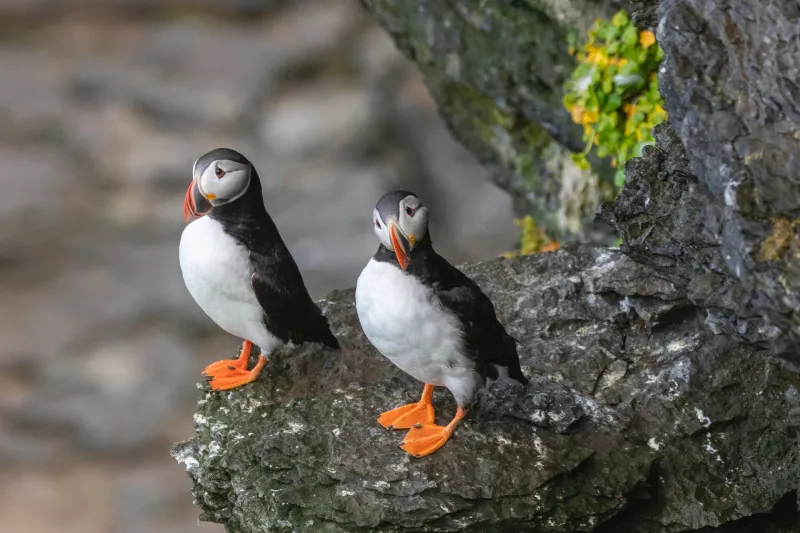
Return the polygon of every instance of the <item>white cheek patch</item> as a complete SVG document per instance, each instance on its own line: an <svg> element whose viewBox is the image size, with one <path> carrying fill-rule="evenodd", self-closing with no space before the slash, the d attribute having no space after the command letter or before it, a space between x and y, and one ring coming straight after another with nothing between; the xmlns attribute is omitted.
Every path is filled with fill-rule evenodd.
<svg viewBox="0 0 800 533"><path fill-rule="evenodd" d="M216 173L217 163L215 162L207 167L200 179L201 191L209 198L213 205L221 205L232 202L242 196L247 190L249 186L251 173L245 168L239 168L226 173L222 178L217 178Z"/></svg>

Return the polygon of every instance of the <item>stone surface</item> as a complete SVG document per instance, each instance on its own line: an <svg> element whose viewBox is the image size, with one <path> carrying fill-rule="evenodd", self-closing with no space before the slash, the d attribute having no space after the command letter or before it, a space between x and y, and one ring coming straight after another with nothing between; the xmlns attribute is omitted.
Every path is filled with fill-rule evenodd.
<svg viewBox="0 0 800 533"><path fill-rule="evenodd" d="M530 214L554 236L610 243L614 239L605 226L594 221L594 209L600 201L607 198L613 183L611 168L595 160L594 173L580 171L571 161L570 154L584 149L580 128L572 122L562 103L565 84L574 67L574 60L568 53L568 33L584 34L597 17L609 17L625 3L617 0L534 0L488 3L478 0L451 2L407 2L403 0L362 0L363 4L377 16L383 26L394 38L400 50L416 62L452 133L490 169L496 182L512 194L517 212Z"/></svg>
<svg viewBox="0 0 800 533"><path fill-rule="evenodd" d="M421 386L378 355L360 332L351 290L332 293L322 304L344 346L340 354L309 347L283 352L256 383L231 392L213 393L204 385L195 420L196 437L173 447L173 456L188 469L203 519L224 523L229 532L284 531L552 531L618 531L650 533L698 530L768 511L796 490L800 468L795 439L800 403L800 376L782 369L777 361L727 335L715 335L704 326L704 312L689 301L682 280L605 248L571 248L555 253L464 267L495 302L499 317L521 344L520 357L531 384L527 389L513 382L499 382L481 398L452 441L434 455L416 461L398 448L403 433L385 431L374 420L380 412L417 398ZM455 411L453 399L443 391L433 397L442 422Z"/></svg>
<svg viewBox="0 0 800 533"><path fill-rule="evenodd" d="M773 342L773 349L800 369L800 221L800 97L800 5L794 0L728 0L709 3L697 0L659 0L658 40L666 53L659 80L671 123L684 142L693 173L708 190L718 210L708 231L718 243L726 267L747 291L753 308L783 334Z"/></svg>

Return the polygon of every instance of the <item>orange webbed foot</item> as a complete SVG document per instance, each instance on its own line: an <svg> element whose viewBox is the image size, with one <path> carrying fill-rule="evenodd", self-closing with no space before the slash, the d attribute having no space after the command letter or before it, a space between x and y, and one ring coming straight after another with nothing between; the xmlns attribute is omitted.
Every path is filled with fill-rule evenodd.
<svg viewBox="0 0 800 533"><path fill-rule="evenodd" d="M416 457L421 457L426 456L434 452L440 448L448 441L452 434L452 431L448 431L448 427L434 424L430 424L419 427L413 427L407 434L400 447L408 453Z"/></svg>
<svg viewBox="0 0 800 533"><path fill-rule="evenodd" d="M203 376L209 378L209 383L212 389L216 391L223 390L229 390L253 381L257 378L261 371L268 361L264 355L260 355L259 360L255 367L251 370L247 370L252 344L250 341L244 341L240 355L237 359L218 361L207 366L203 372Z"/></svg>
<svg viewBox="0 0 800 533"><path fill-rule="evenodd" d="M388 429L407 429L418 425L433 424L435 420L435 414L433 406L430 402L425 402L421 401L416 403L406 405L393 409L382 414L377 420L379 424Z"/></svg>
<svg viewBox="0 0 800 533"><path fill-rule="evenodd" d="M427 424L434 424L435 418L435 414L432 403L433 385L426 384L419 402L399 407L383 413L377 420L379 424L388 429L407 429L415 426Z"/></svg>
<svg viewBox="0 0 800 533"><path fill-rule="evenodd" d="M449 439L452 435L459 421L465 417L466 413L460 406L455 416L451 422L446 426L441 426L434 424L428 424L417 427L412 427L406 435L400 447L408 453L416 457L423 457L433 453L443 446Z"/></svg>

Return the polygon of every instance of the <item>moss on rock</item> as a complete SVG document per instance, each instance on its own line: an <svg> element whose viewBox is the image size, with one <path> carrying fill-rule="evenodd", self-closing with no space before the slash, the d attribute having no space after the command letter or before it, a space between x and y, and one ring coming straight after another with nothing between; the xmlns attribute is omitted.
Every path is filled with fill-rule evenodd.
<svg viewBox="0 0 800 533"><path fill-rule="evenodd" d="M532 0L488 3L475 0L456 2L407 2L403 0L362 0L394 37L400 49L420 67L429 88L453 134L490 169L496 182L512 194L518 215L533 215L553 237L560 238L578 233L593 219L595 207L613 187L602 187L601 182L613 183L613 169L592 156L593 170L580 175L589 185L576 188L574 181L564 182L564 175L574 169L569 155L584 148L580 128L573 124L562 104L565 83L574 66L574 59L568 52L568 34L585 34L594 18L613 14L617 2L580 0Z"/></svg>

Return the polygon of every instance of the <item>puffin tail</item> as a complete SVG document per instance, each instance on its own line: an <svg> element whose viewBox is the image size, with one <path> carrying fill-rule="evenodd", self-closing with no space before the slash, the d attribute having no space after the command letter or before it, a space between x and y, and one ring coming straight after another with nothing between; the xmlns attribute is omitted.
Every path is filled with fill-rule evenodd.
<svg viewBox="0 0 800 533"><path fill-rule="evenodd" d="M529 381L527 377L523 374L518 361L517 360L516 366L508 368L510 378L515 380L523 385L528 385Z"/></svg>
<svg viewBox="0 0 800 533"><path fill-rule="evenodd" d="M338 350L341 347L337 339L329 329L326 329L324 334L320 340L321 343L330 348Z"/></svg>
<svg viewBox="0 0 800 533"><path fill-rule="evenodd" d="M506 358L508 374L508 377L524 385L528 385L529 381L522 371L517 350L517 344L521 344L518 340L506 333Z"/></svg>

